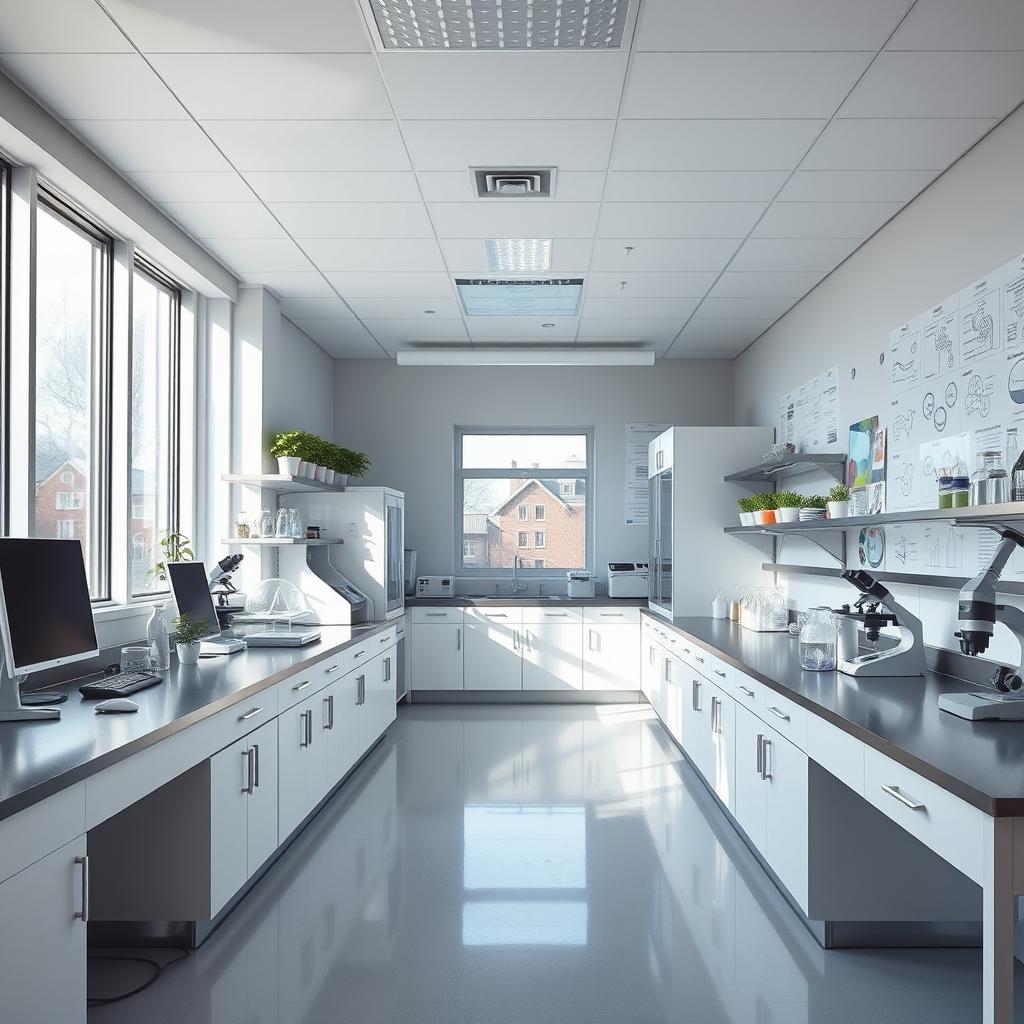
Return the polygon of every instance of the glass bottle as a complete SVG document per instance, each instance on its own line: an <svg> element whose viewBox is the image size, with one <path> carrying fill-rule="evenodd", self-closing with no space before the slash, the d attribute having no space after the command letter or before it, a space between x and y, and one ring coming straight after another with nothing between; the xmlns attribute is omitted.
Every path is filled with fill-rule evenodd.
<svg viewBox="0 0 1024 1024"><path fill-rule="evenodd" d="M1020 451L1017 435L1017 428L1013 427L1007 429L1007 464L1010 468L1010 501L1024 501L1024 452Z"/></svg>
<svg viewBox="0 0 1024 1024"><path fill-rule="evenodd" d="M274 533L277 538L287 538L291 537L291 527L289 509L279 509L277 513Z"/></svg>
<svg viewBox="0 0 1024 1024"><path fill-rule="evenodd" d="M976 506L997 504L1009 501L1009 478L1004 467L1002 453L996 450L989 450L978 453L978 466L970 481L970 504Z"/></svg>
<svg viewBox="0 0 1024 1024"><path fill-rule="evenodd" d="M147 637L153 669L157 671L166 671L170 666L170 648L169 631L164 612L165 604L161 602L155 605L147 626Z"/></svg>
<svg viewBox="0 0 1024 1024"><path fill-rule="evenodd" d="M836 670L837 629L834 615L830 611L819 609L810 609L800 631L799 646L800 669L807 671L827 672Z"/></svg>
<svg viewBox="0 0 1024 1024"><path fill-rule="evenodd" d="M239 512L236 518L235 525L235 537L241 539L250 539L250 525L248 517L245 512Z"/></svg>
<svg viewBox="0 0 1024 1024"><path fill-rule="evenodd" d="M289 516L290 536L296 539L301 539L303 536L303 529L301 519L299 515L298 509L293 508L289 510Z"/></svg>
<svg viewBox="0 0 1024 1024"><path fill-rule="evenodd" d="M270 510L265 509L261 511L259 518L259 536L265 538L270 538L275 536L275 520L273 515Z"/></svg>

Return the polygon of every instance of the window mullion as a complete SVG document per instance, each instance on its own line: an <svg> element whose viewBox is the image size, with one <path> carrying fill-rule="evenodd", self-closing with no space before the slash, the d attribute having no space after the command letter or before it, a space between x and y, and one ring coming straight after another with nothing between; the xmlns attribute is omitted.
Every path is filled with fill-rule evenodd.
<svg viewBox="0 0 1024 1024"><path fill-rule="evenodd" d="M115 243L112 271L113 287L112 363L115 368L112 384L111 407L114 412L112 419L110 474L111 526L111 599L119 604L129 603L131 596L131 403L133 283L134 247L131 242L119 241Z"/></svg>

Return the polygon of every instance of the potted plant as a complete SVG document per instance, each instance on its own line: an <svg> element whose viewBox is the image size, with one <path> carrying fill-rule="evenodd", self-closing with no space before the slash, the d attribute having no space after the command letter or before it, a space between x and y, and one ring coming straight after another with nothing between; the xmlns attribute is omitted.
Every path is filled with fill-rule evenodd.
<svg viewBox="0 0 1024 1024"><path fill-rule="evenodd" d="M335 473L335 485L342 487L347 486L349 477L361 477L367 473L372 463L369 457L363 453L337 445L332 444L328 446L330 451L330 464Z"/></svg>
<svg viewBox="0 0 1024 1024"><path fill-rule="evenodd" d="M294 476L299 475L302 455L304 432L296 431L279 432L272 435L269 451L271 455L277 459L279 473L288 476Z"/></svg>
<svg viewBox="0 0 1024 1024"><path fill-rule="evenodd" d="M802 506L800 512L800 520L810 520L824 518L827 502L826 497L819 495L805 495L802 500Z"/></svg>
<svg viewBox="0 0 1024 1024"><path fill-rule="evenodd" d="M776 520L783 523L791 523L799 521L800 509L803 503L803 497L796 492L785 491L776 493Z"/></svg>
<svg viewBox="0 0 1024 1024"><path fill-rule="evenodd" d="M161 550L162 558L148 571L148 575L162 582L167 582L166 563L174 561L192 561L194 557L194 552L191 546L191 540L185 535L177 532L165 531L161 537L159 543Z"/></svg>
<svg viewBox="0 0 1024 1024"><path fill-rule="evenodd" d="M209 634L210 630L206 619L195 620L186 612L173 619L172 624L175 631L174 635L178 660L180 665L194 665L198 663L201 639Z"/></svg>
<svg viewBox="0 0 1024 1024"><path fill-rule="evenodd" d="M753 508L754 524L759 525L774 522L774 511L770 508L770 504L775 495L767 493L752 496ZM767 518L770 512L771 518Z"/></svg>
<svg viewBox="0 0 1024 1024"><path fill-rule="evenodd" d="M754 516L756 509L756 500L752 497L742 497L737 500L740 521L741 525L746 526L754 525Z"/></svg>
<svg viewBox="0 0 1024 1024"><path fill-rule="evenodd" d="M850 489L845 485L840 483L835 485L830 491L827 497L827 505L829 519L839 519L846 518L849 514Z"/></svg>

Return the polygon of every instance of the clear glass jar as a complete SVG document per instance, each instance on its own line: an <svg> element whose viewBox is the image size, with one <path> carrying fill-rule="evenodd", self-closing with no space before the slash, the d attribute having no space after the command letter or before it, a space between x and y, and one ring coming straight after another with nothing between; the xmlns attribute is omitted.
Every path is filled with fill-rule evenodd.
<svg viewBox="0 0 1024 1024"><path fill-rule="evenodd" d="M249 519L246 513L240 512L236 518L234 529L234 537L241 539L249 539L251 534Z"/></svg>
<svg viewBox="0 0 1024 1024"><path fill-rule="evenodd" d="M799 657L801 669L806 671L829 672L836 670L837 629L834 613L824 609L811 609L807 614L800 631L799 644Z"/></svg>
<svg viewBox="0 0 1024 1024"><path fill-rule="evenodd" d="M969 478L966 476L956 476L951 479L952 507L957 508L967 507L969 503Z"/></svg>
<svg viewBox="0 0 1024 1024"><path fill-rule="evenodd" d="M301 539L304 535L302 523L297 509L293 508L289 510L289 524L290 536L296 539Z"/></svg>
<svg viewBox="0 0 1024 1024"><path fill-rule="evenodd" d="M953 478L949 476L940 476L938 479L938 495L937 506L940 510L953 508Z"/></svg>
<svg viewBox="0 0 1024 1024"><path fill-rule="evenodd" d="M273 513L269 510L261 510L259 518L259 537L268 538L275 536L275 519Z"/></svg>
<svg viewBox="0 0 1024 1024"><path fill-rule="evenodd" d="M978 466L970 481L970 504L974 506L1000 504L1009 500L1009 478L1003 463L1003 453L997 450L989 450L978 453Z"/></svg>
<svg viewBox="0 0 1024 1024"><path fill-rule="evenodd" d="M277 511L275 527L274 533L277 538L289 538L292 536L290 510L285 508Z"/></svg>

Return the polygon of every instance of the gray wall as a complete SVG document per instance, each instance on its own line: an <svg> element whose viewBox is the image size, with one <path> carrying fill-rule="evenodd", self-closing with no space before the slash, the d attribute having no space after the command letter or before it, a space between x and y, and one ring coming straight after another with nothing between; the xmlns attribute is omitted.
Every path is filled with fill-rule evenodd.
<svg viewBox="0 0 1024 1024"><path fill-rule="evenodd" d="M647 528L624 525L624 425L628 422L660 422L688 425L730 424L732 414L732 371L729 361L664 360L652 368L619 368L399 367L385 360L338 361L335 366L335 437L342 444L366 451L375 462L366 483L392 486L407 493L407 546L419 549L419 573L448 573L453 568L453 431L455 426L593 426L595 430L595 519L597 568L611 559L646 559Z"/></svg>
<svg viewBox="0 0 1024 1024"><path fill-rule="evenodd" d="M879 364L879 354L887 348L889 331L1024 251L1024 219L1021 212L1021 169L1024 165L1024 109L1018 109L832 274L735 362L736 423L741 424L775 423L781 395L837 362L841 368L841 430L863 417L878 414L885 423L889 395L887 367ZM956 592L907 586L899 591L908 606L923 617L928 643L954 647ZM848 600L852 591L839 581L815 585L805 580L790 583L790 594L797 605ZM989 654L1000 660L1015 660L1020 653L1001 629ZM809 489L814 481L801 479L796 486Z"/></svg>

